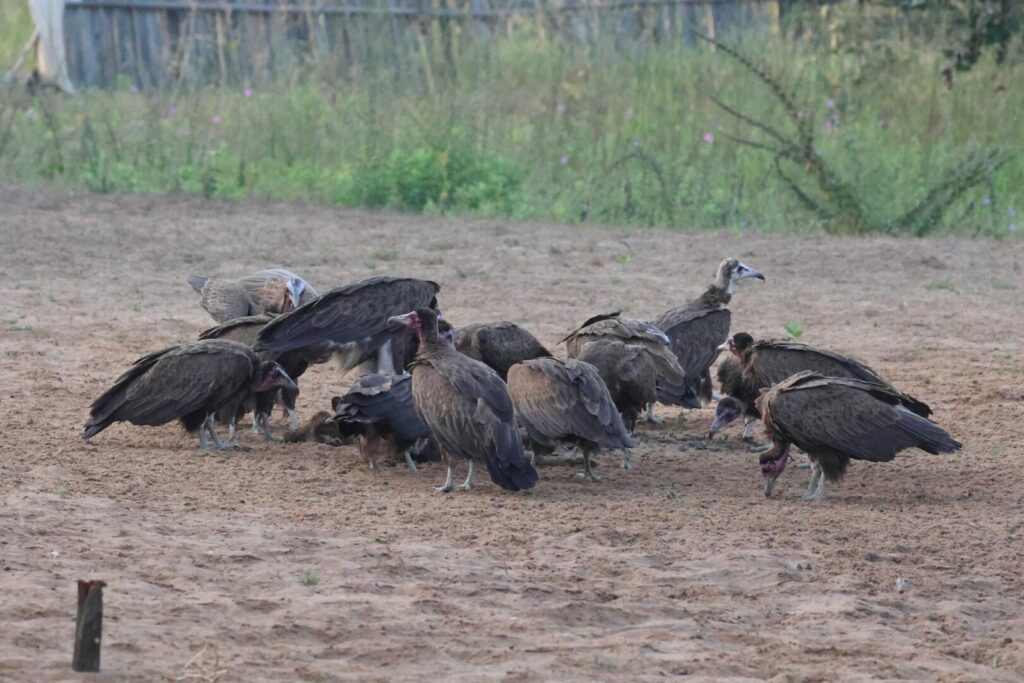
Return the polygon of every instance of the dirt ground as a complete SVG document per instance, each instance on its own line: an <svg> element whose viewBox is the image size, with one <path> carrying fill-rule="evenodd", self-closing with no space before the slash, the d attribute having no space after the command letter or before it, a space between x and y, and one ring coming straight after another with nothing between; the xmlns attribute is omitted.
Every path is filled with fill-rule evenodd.
<svg viewBox="0 0 1024 683"><path fill-rule="evenodd" d="M988 241L859 239L605 229L374 214L281 203L211 203L189 198L65 196L0 188L0 265L4 294L0 315L0 406L3 434L0 462L0 680L69 680L76 578L106 580L103 671L94 681L215 680L649 680L688 675L707 679L1017 681L1024 679L1024 319L1023 244ZM167 344L187 340L211 324L184 278L193 273L232 276L279 264L295 269L322 290L377 273L402 273L438 280L445 316L455 322L514 319L551 345L588 315L618 309L646 318L698 295L725 256L737 256L766 273L768 282L741 283L733 300L734 330L780 337L787 322L800 321L806 341L854 354L935 408L935 419L966 445L953 457L906 452L890 464L856 464L822 504L800 502L808 471L788 467L772 500L763 498L759 468L734 428L710 446L701 439L713 412L662 409L665 426L643 429L631 471L620 470L613 454L601 459L602 483L585 483L568 467L547 467L533 493L507 495L486 480L471 493L436 495L441 465L369 472L352 447L265 443L245 430L249 453L206 455L178 428L112 427L87 444L79 437L89 404L134 358ZM299 412L308 416L348 385L329 364L304 375Z"/></svg>

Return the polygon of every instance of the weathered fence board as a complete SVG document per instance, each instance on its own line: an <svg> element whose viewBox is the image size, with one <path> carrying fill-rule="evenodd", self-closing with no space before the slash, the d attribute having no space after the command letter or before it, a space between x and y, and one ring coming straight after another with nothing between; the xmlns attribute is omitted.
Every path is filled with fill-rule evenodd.
<svg viewBox="0 0 1024 683"><path fill-rule="evenodd" d="M337 1L257 0L67 0L65 30L71 79L77 86L113 87L130 83L139 88L184 87L205 84L236 85L261 83L276 78L293 79L314 64L349 72L384 64L396 70L411 69L437 68L454 69L455 57L468 43L486 44L497 36L510 35L530 20L544 33L587 45L600 37L609 38L622 49L643 41L689 40L692 28L715 33L746 27L777 29L781 0L573 0L537 3L527 0L365 0L365 4Z"/></svg>

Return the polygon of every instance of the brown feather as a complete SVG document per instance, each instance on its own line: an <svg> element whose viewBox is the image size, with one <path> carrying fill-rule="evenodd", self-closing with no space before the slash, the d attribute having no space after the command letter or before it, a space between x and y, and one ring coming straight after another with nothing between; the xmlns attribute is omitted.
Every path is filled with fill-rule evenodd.
<svg viewBox="0 0 1024 683"><path fill-rule="evenodd" d="M455 344L458 351L491 367L503 380L507 378L509 368L522 361L552 355L530 332L512 322L496 322L494 323L474 323L458 328L455 333Z"/></svg>

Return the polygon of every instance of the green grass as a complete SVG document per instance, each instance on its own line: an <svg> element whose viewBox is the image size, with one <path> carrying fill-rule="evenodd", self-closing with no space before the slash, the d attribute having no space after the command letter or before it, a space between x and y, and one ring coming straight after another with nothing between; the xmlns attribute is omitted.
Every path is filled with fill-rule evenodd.
<svg viewBox="0 0 1024 683"><path fill-rule="evenodd" d="M240 88L206 88L176 92L86 91L71 99L51 93L36 97L14 88L0 93L0 179L26 184L50 183L72 190L137 193L179 192L226 198L265 197L436 214L449 213L582 223L799 232L887 230L963 157L996 147L1017 151L1024 140L1024 58L1019 40L1001 66L988 53L948 91L941 80L942 48L914 38L832 48L820 44L748 33L735 41L796 93L820 154L854 193L865 218L854 226L807 209L774 170L770 153L732 141L729 136L771 141L711 102L711 94L782 130L794 129L767 87L724 52L669 41L635 44L626 49L600 37L584 45L553 41L527 24L511 38L456 50L454 79L428 56L421 67L367 69L357 78L315 69L296 81L258 87L249 95ZM1016 156L965 184L938 219L911 232L1014 236L1024 203L1024 159ZM382 251L365 265L371 269L395 256ZM788 172L807 187L798 166Z"/></svg>

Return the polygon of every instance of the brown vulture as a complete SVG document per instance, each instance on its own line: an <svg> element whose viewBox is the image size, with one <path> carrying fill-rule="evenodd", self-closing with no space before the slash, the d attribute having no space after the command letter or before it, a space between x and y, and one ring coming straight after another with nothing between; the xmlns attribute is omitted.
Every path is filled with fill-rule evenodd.
<svg viewBox="0 0 1024 683"><path fill-rule="evenodd" d="M468 356L484 363L496 371L503 380L507 379L509 368L522 361L553 355L530 332L512 322L496 322L492 323L474 323L460 327L455 332L455 345L457 350Z"/></svg>
<svg viewBox="0 0 1024 683"><path fill-rule="evenodd" d="M713 439L716 433L742 415L745 419L742 437L743 441L751 441L753 427L760 419L755 402L761 391L751 389L743 382L742 367L738 359L730 355L720 362L716 372L722 397L717 403L714 421L707 435L708 440Z"/></svg>
<svg viewBox="0 0 1024 683"><path fill-rule="evenodd" d="M538 478L536 471L524 454L507 386L490 367L460 353L439 338L437 312L432 308L423 307L409 313L393 317L393 321L407 326L419 336L419 348L415 361L411 364L413 398L417 413L429 428L448 463L446 482L436 490L444 493L453 490L453 466L456 460L469 460L469 472L465 481L459 488L466 491L472 488L475 463L482 460L494 482L506 490L516 491L533 488Z"/></svg>
<svg viewBox="0 0 1024 683"><path fill-rule="evenodd" d="M393 462L404 460L410 470L416 471L416 466L410 451L417 442L430 436L430 430L417 413L413 400L411 376L373 373L359 377L345 395L333 398L332 403L335 413L328 419L328 423L335 425L341 435L347 437L358 437L360 451L373 470L378 470L378 458L383 457Z"/></svg>
<svg viewBox="0 0 1024 683"><path fill-rule="evenodd" d="M534 454L553 452L559 443L570 443L579 447L583 454L585 471L583 475L592 482L600 479L592 470L591 456L600 448L625 449L636 445L627 431L605 383L594 366L576 359L563 360L547 357L528 360L514 366L509 370L508 389L516 413L527 432Z"/></svg>
<svg viewBox="0 0 1024 683"><path fill-rule="evenodd" d="M268 313L283 314L318 298L318 293L307 281L286 269L267 269L243 278L239 282L256 302L262 306Z"/></svg>
<svg viewBox="0 0 1024 683"><path fill-rule="evenodd" d="M686 375L671 348L668 336L653 324L635 319L621 317L619 312L591 317L559 342L566 344L569 357L579 358L585 344L592 341L611 340L644 347L648 352L657 370L657 400L667 405L680 405L691 408L699 408L700 404L692 390L688 390ZM653 399L648 405L647 420L653 422L659 422L653 412Z"/></svg>
<svg viewBox="0 0 1024 683"><path fill-rule="evenodd" d="M222 323L242 317L262 315L264 311L263 307L256 303L241 284L231 281L207 278L200 276L193 276L188 279L189 284L200 294L200 301L201 305L217 323Z"/></svg>
<svg viewBox="0 0 1024 683"><path fill-rule="evenodd" d="M927 404L913 397L899 392L870 367L854 359L839 353L788 340L770 339L756 341L748 333L737 333L727 341L726 346L740 363L742 386L738 395L732 394L741 401L751 402L759 396L761 390L802 371L812 371L824 376L850 378L883 385L900 398L901 404L909 410L923 417L929 417L932 411ZM716 413L715 423L712 427L711 434L738 417L729 407L720 405Z"/></svg>
<svg viewBox="0 0 1024 683"><path fill-rule="evenodd" d="M765 279L763 274L734 258L729 258L721 261L714 284L710 285L701 297L683 306L666 311L654 320L653 324L668 336L671 347L686 375L686 380L696 395L706 402L711 399L713 393L709 368L719 353L719 347L728 338L731 321L731 314L727 307L731 299L735 282L751 278Z"/></svg>
<svg viewBox="0 0 1024 683"><path fill-rule="evenodd" d="M633 434L639 417L656 398L657 374L656 365L649 350L642 346L624 343L613 338L605 338L584 343L578 359L594 366L607 386L610 395L628 431ZM627 470L631 467L628 449L625 453L620 467Z"/></svg>
<svg viewBox="0 0 1024 683"><path fill-rule="evenodd" d="M161 425L178 419L189 433L199 432L200 448L207 449L206 432L218 449L226 447L214 430L214 414L223 409L232 410L252 392L266 391L275 385L295 391L295 385L281 366L274 362L263 360L247 345L234 341L214 339L197 341L167 348L141 358L92 404L89 419L85 425L83 438L88 439L115 422L126 421L136 425Z"/></svg>
<svg viewBox="0 0 1024 683"><path fill-rule="evenodd" d="M804 370L767 389L756 401L774 447L760 456L760 464L765 483L765 495L770 496L776 480L786 466L791 443L807 452L812 464L811 480L805 498L818 501L823 498L825 480L836 482L842 477L851 459L879 462L891 461L897 452L914 446L932 454L951 453L963 446L936 424L908 409L904 404L904 396L887 385L857 379L829 377Z"/></svg>
<svg viewBox="0 0 1024 683"><path fill-rule="evenodd" d="M394 316L422 307L437 308L436 296L440 288L435 282L405 277L378 276L330 290L319 298L275 319L260 332L256 349L261 352L278 354L301 348L314 347L318 353L325 349L335 352L335 357L341 370L346 372L366 361L376 360L375 371L387 374L396 374L396 346L403 346L409 331L402 327L390 327L387 321ZM398 355L400 365L405 350Z"/></svg>
<svg viewBox="0 0 1024 683"><path fill-rule="evenodd" d="M275 402L279 402L287 411L290 429L297 429L299 425L295 408L298 392L274 387L268 391L259 393L247 398L239 408L240 414L235 415L236 420L251 411L254 415L253 432L262 431L266 441L273 441L269 421ZM199 334L199 339L227 339L243 343L251 347L255 346L259 333L275 317L267 315L239 318L206 330ZM311 364L326 362L329 358L329 354L322 351L317 354L315 348L311 347L289 351L278 355L260 353L262 358L278 362L295 384ZM230 422L232 417L222 412L216 416L218 421ZM229 437L229 441L233 441L236 435L232 432Z"/></svg>

